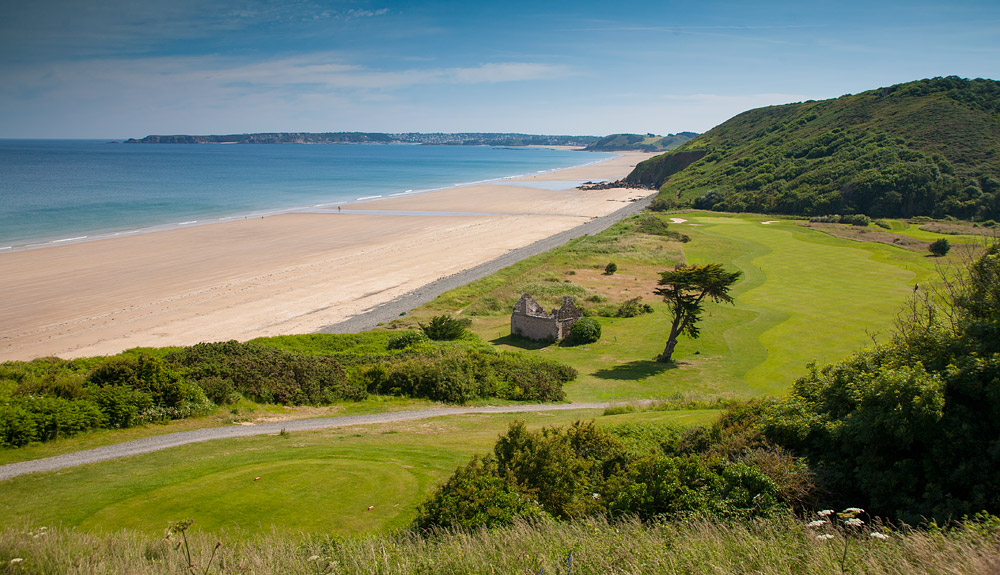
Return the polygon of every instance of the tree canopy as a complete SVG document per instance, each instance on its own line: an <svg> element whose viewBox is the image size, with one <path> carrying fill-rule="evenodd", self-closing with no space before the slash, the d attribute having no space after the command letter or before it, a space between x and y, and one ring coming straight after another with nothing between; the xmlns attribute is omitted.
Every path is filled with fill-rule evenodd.
<svg viewBox="0 0 1000 575"><path fill-rule="evenodd" d="M662 362L671 362L678 335L685 334L693 339L698 337L700 333L697 323L700 319L704 301L706 297L715 302L733 303L733 299L729 294L730 287L741 277L742 272L728 272L719 264L712 263L704 265L678 266L672 271L661 272L661 279L657 282L660 287L654 290L668 306L673 318L670 331L664 351L656 360Z"/></svg>

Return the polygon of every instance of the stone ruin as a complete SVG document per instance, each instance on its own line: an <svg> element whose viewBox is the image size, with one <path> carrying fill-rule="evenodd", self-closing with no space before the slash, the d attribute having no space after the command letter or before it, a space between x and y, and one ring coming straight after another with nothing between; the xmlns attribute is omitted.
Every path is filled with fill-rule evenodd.
<svg viewBox="0 0 1000 575"><path fill-rule="evenodd" d="M582 318L582 312L573 304L573 297L563 297L563 305L558 309L548 313L529 294L524 293L514 307L511 319L511 334L520 336L535 340L559 340L569 336L572 325Z"/></svg>

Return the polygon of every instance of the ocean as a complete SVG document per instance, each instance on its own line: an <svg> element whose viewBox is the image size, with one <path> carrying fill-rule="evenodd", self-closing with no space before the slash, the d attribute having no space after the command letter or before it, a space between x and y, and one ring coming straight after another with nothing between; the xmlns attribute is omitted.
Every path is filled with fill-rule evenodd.
<svg viewBox="0 0 1000 575"><path fill-rule="evenodd" d="M343 206L366 199L421 192L538 173L587 164L609 158L612 154L547 149L467 146L369 145L241 145L121 144L95 140L0 140L0 252L132 233L331 206Z"/></svg>

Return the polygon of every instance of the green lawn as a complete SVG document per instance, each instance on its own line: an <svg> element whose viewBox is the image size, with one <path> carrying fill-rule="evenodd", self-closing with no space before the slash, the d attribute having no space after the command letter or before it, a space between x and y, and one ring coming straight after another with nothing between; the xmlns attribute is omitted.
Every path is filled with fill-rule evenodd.
<svg viewBox="0 0 1000 575"><path fill-rule="evenodd" d="M835 237L797 225L793 220L763 225L761 216L691 213L674 215L689 221L670 226L693 240L681 246L689 263L719 262L745 274L734 290L735 306L708 304L702 323L702 337L694 341L683 336L675 354L676 365L666 366L652 361L664 345L670 319L665 306L652 295L658 271L673 266L672 252L666 249L660 265L649 259L633 262L614 253L603 258L624 260L616 277L593 274L585 285L590 292L602 291L601 282L612 286L619 299L642 295L657 311L637 318L601 318L603 334L599 343L579 347L537 346L509 338L508 315L474 316L473 331L503 347L526 349L575 366L582 375L566 388L570 399L580 401L642 397L659 398L681 395L700 397L742 397L786 392L796 377L803 375L809 362L831 363L885 335L916 284L934 278L934 262L922 254L883 244L858 242ZM552 275L574 263L554 256L534 268L535 275ZM573 282L585 283L580 278L584 270L574 269ZM466 288L465 302L472 301L474 285ZM617 276L636 276L634 283L623 283ZM452 295L443 294L441 302L455 301ZM437 314L442 308L440 302L430 307Z"/></svg>
<svg viewBox="0 0 1000 575"><path fill-rule="evenodd" d="M205 442L122 459L71 468L62 471L21 476L4 482L0 497L0 524L27 518L34 525L78 526L83 530L105 532L126 528L150 534L162 534L169 522L194 518L194 529L208 531L254 531L276 529L294 532L330 533L346 535L383 531L409 524L417 507L433 489L474 454L488 452L498 435L515 419L525 420L532 427L565 425L577 419L595 419L600 424L646 421L685 426L710 423L719 413L714 410L674 411L648 411L604 416L597 410L543 413L451 416L427 420Z"/></svg>

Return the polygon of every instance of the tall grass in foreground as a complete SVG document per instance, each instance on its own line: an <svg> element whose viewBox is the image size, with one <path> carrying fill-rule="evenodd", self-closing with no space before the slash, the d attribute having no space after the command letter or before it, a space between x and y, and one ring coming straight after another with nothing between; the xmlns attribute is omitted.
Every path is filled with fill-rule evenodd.
<svg viewBox="0 0 1000 575"><path fill-rule="evenodd" d="M730 523L697 519L684 522L646 525L634 520L611 522L599 518L565 523L519 524L489 531L452 532L423 536L408 532L348 539L296 537L273 532L246 538L189 533L193 568L177 539L149 538L128 532L94 535L67 529L7 528L0 531L0 573L77 574L127 573L136 575L190 573L292 574L323 573L392 574L426 573L531 574L689 573L825 574L847 572L878 574L930 573L973 574L1000 573L1000 534L994 529L970 527L947 531L892 533L886 541L870 538L851 541L843 558L844 539L822 540L792 516L745 523ZM209 559L220 540L222 544L210 565Z"/></svg>

